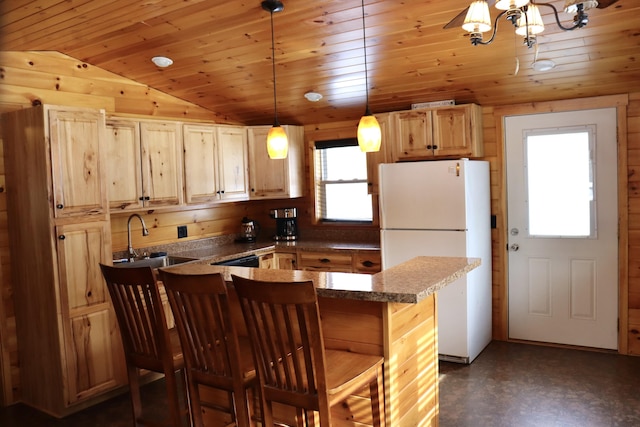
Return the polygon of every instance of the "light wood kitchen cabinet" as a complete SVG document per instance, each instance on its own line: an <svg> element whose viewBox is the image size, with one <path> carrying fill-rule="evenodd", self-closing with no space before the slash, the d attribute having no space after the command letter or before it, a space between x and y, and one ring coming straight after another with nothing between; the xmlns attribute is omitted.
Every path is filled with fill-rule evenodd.
<svg viewBox="0 0 640 427"><path fill-rule="evenodd" d="M374 274L381 271L381 252L377 250L365 250L363 251L356 251L353 255L353 273L359 273Z"/></svg>
<svg viewBox="0 0 640 427"><path fill-rule="evenodd" d="M185 199L186 204L196 204L238 200L246 200L249 196L248 187L247 154L246 132L244 127L187 124L183 125L184 155Z"/></svg>
<svg viewBox="0 0 640 427"><path fill-rule="evenodd" d="M179 122L146 121L112 118L107 121L108 194L110 207L113 211L136 210L146 208L179 205L183 202L182 179L182 136Z"/></svg>
<svg viewBox="0 0 640 427"><path fill-rule="evenodd" d="M102 196L97 189L103 188L106 171L102 166L104 141L103 111L47 106L40 106L4 114L2 124L6 177L9 240L12 261L11 270L14 286L14 297L21 372L21 400L31 406L59 417L84 407L88 400L127 383L117 323L98 264L111 262L112 253L109 212L105 201L104 210L94 208L82 210L80 206L97 205ZM77 193L94 189L96 193L90 196ZM55 195L61 184L63 199ZM63 210L57 206L63 200ZM79 165L77 159L84 159Z"/></svg>
<svg viewBox="0 0 640 427"><path fill-rule="evenodd" d="M287 135L289 145L287 159L269 159L266 145L267 135L272 126L253 126L248 128L249 156L250 198L256 199L293 198L302 196L304 191L304 127L298 126L282 125Z"/></svg>
<svg viewBox="0 0 640 427"><path fill-rule="evenodd" d="M379 165L385 163L394 163L393 146L394 142L392 121L390 113L375 114L380 126L382 139L380 150L376 152L366 152L367 170L367 178L368 194L379 194Z"/></svg>
<svg viewBox="0 0 640 427"><path fill-rule="evenodd" d="M395 155L397 160L415 160L433 158L481 157L483 153L482 136L482 123L481 108L473 103L455 106L430 109L421 109L397 112L393 113L396 139L396 151Z"/></svg>
<svg viewBox="0 0 640 427"><path fill-rule="evenodd" d="M105 163L100 155L100 146L104 141L104 129L105 123L104 114L98 111L46 109L38 113L43 121L47 119L43 116L48 114L50 144L51 154L50 162L53 188L54 217L79 216L98 214L104 215L108 210L106 187L102 178L105 167Z"/></svg>
<svg viewBox="0 0 640 427"><path fill-rule="evenodd" d="M298 268L304 270L334 272L353 272L352 261L352 256L351 252L347 251L315 252L317 251L299 251L297 256Z"/></svg>
<svg viewBox="0 0 640 427"><path fill-rule="evenodd" d="M259 261L259 268L273 269L292 270L296 270L296 260L297 256L295 252L289 253L273 252L275 253L270 253L260 256Z"/></svg>

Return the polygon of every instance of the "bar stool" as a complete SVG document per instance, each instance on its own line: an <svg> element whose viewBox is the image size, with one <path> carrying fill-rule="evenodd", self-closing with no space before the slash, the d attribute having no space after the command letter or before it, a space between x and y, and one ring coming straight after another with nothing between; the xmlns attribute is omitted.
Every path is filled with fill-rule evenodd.
<svg viewBox="0 0 640 427"><path fill-rule="evenodd" d="M219 273L181 274L159 269L160 278L164 285L175 320L184 353L192 416L196 427L203 427L202 407L207 407L229 413L238 427L250 427L251 417L248 389L255 388L256 394L258 384L249 340L239 338L233 323L225 281ZM199 389L200 385L221 389L228 393L228 406L202 399Z"/></svg>
<svg viewBox="0 0 640 427"><path fill-rule="evenodd" d="M175 372L184 369L184 360L176 328L168 329L165 315L153 270L149 267L137 267L121 268L100 264L114 307L123 343L134 419L134 425L148 425L152 422L143 419L138 368L165 374L169 414L169 426L183 426L188 417L188 409L181 407ZM186 393L186 387L183 382L182 387ZM185 405L187 399L185 394Z"/></svg>
<svg viewBox="0 0 640 427"><path fill-rule="evenodd" d="M371 407L374 426L384 426L383 358L379 356L353 353L346 351L325 349L315 288L312 281L298 282L270 282L254 280L232 275L232 279L236 290L250 337L261 390L264 426L274 425L272 403L277 402L296 408L297 426L302 427L306 418L307 425L314 425L316 411L319 415L319 426L331 427L330 408L342 402L352 394L368 385L371 397Z"/></svg>

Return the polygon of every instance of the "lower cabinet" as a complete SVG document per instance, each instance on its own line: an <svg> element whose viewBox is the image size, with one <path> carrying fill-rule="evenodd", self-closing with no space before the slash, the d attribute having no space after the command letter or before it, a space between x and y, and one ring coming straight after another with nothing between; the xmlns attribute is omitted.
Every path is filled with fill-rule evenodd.
<svg viewBox="0 0 640 427"><path fill-rule="evenodd" d="M298 269L316 271L346 272L370 274L374 274L381 271L381 256L379 250L344 250L322 251L306 251L300 250L298 253Z"/></svg>
<svg viewBox="0 0 640 427"><path fill-rule="evenodd" d="M381 271L381 254L379 250L360 250L338 249L323 251L309 251L302 249L298 249L294 252L277 252L261 255L259 268L264 268L288 270L300 270L334 272L343 272L367 274L374 274Z"/></svg>

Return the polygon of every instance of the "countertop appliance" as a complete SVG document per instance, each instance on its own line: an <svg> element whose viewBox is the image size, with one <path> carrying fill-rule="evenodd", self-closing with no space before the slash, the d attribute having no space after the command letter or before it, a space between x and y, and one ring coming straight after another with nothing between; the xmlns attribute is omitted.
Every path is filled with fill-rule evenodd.
<svg viewBox="0 0 640 427"><path fill-rule="evenodd" d="M440 359L454 362L471 363L491 340L492 329L490 185L488 162L462 159L385 164L379 165L382 268L386 269L418 256L448 256L481 258L481 266L437 292L438 332L439 337L438 348Z"/></svg>
<svg viewBox="0 0 640 427"><path fill-rule="evenodd" d="M282 241L289 241L296 240L298 235L297 222L297 208L280 208L270 210L270 216L276 220L276 233L273 240Z"/></svg>
<svg viewBox="0 0 640 427"><path fill-rule="evenodd" d="M258 230L259 232L259 225L256 221L252 220L247 217L243 217L241 222L241 226L240 235L237 241L240 242L246 242L251 243L256 241Z"/></svg>

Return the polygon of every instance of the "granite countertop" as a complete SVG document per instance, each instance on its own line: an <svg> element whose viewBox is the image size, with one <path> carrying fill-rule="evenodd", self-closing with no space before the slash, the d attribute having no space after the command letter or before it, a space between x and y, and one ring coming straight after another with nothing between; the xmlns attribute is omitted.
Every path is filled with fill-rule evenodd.
<svg viewBox="0 0 640 427"><path fill-rule="evenodd" d="M435 292L479 266L481 262L479 258L443 257L416 257L406 262L373 275L352 273L320 272L293 270L261 269L241 267L218 266L200 263L181 264L166 268L179 273L190 274L213 272L221 272L227 281L231 281L231 274L256 280L271 281L306 281L310 280L314 282L319 296L364 301L418 303Z"/></svg>
<svg viewBox="0 0 640 427"><path fill-rule="evenodd" d="M305 251L316 251L320 250L325 252L347 250L380 250L380 245L376 243L339 242L320 240L301 240L286 242L278 242L271 240L260 240L250 243L236 242L230 242L222 245L202 244L178 251L170 251L170 255L188 258L195 258L204 263L219 262L251 255L255 255L259 256L274 250L280 250L284 252L300 250Z"/></svg>

